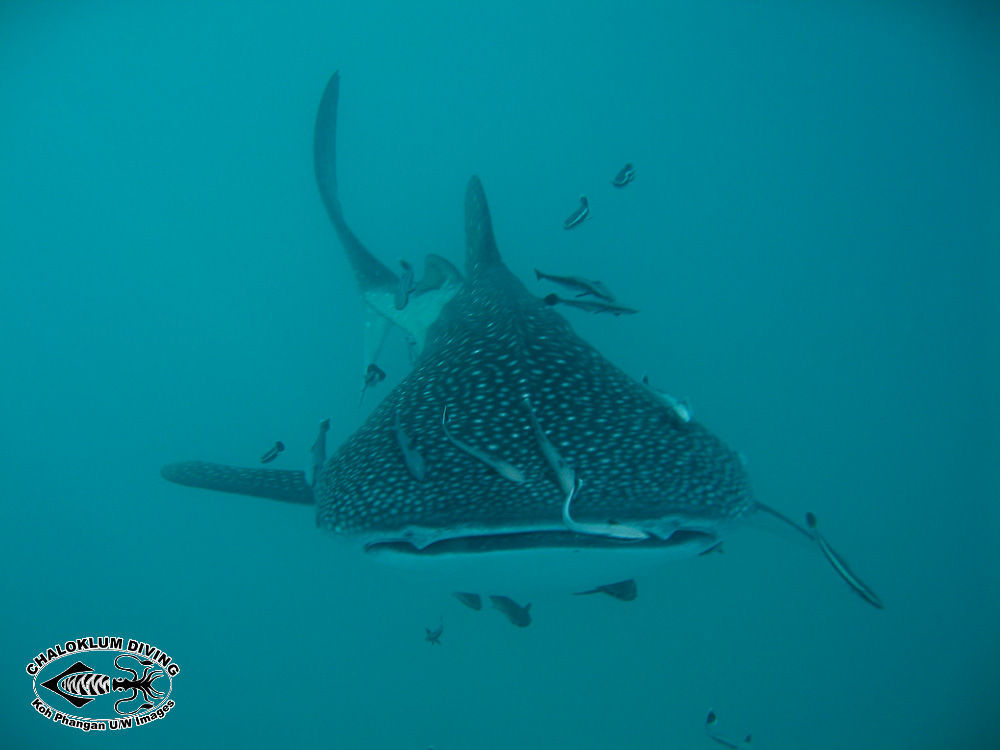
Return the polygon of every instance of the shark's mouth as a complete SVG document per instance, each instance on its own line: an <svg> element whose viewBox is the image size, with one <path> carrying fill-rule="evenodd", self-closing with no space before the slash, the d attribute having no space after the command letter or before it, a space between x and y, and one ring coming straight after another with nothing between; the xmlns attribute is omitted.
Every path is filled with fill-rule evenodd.
<svg viewBox="0 0 1000 750"><path fill-rule="evenodd" d="M532 550L612 549L619 550L689 550L692 555L706 550L718 543L718 536L714 533L688 529L677 529L664 539L653 535L641 540L625 540L611 537L573 533L567 530L541 530L469 535L444 538L421 545L409 540L396 538L369 542L363 547L366 553L374 555L401 555L432 558L437 556L476 555L501 552L512 552Z"/></svg>

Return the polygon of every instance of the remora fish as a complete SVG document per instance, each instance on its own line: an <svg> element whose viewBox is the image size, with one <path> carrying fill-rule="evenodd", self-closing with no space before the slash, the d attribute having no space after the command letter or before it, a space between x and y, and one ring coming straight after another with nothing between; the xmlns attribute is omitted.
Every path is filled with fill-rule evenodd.
<svg viewBox="0 0 1000 750"><path fill-rule="evenodd" d="M622 306L609 304L604 302L590 301L560 298L557 294L553 293L545 296L543 300L547 306L553 306L557 304L561 304L579 309L591 313L606 313L611 314L617 317L624 314L637 314L638 310Z"/></svg>
<svg viewBox="0 0 1000 750"><path fill-rule="evenodd" d="M364 397L369 388L385 380L386 376L385 372L373 362L367 366L364 378L364 382L359 403L359 407L363 403Z"/></svg>
<svg viewBox="0 0 1000 750"><path fill-rule="evenodd" d="M530 603L523 606L519 605L514 601L508 597L491 595L490 598L493 607L505 615L510 622L515 626L523 628L529 626L532 621L530 613Z"/></svg>
<svg viewBox="0 0 1000 750"><path fill-rule="evenodd" d="M634 180L635 174L635 170L632 163L626 163L624 167L618 172L611 182L614 187L622 188Z"/></svg>
<svg viewBox="0 0 1000 750"><path fill-rule="evenodd" d="M476 176L469 181L465 196L466 277L411 300L401 315L423 304L426 317L392 317L398 279L362 245L344 221L337 196L334 151L339 76L333 75L323 96L316 122L316 173L321 195L356 276L367 308L410 331L421 349L412 370L326 462L313 488L303 472L250 469L193 461L169 464L160 471L167 480L186 485L315 505L317 525L368 555L425 564L437 570L450 560L475 582L451 583L452 590L475 591L483 576L502 570L540 580L585 573L587 580L629 578L641 561L696 555L714 546L749 519L770 513L814 541L812 533L753 498L746 470L737 454L695 420L686 423L576 334L563 317L525 289L500 258L482 184ZM446 403L460 409L478 445L503 445L504 457L531 479L517 485L494 472L469 472L469 456L447 439L439 422ZM573 501L573 521L582 524L615 522L646 534L642 540L571 531L562 520L566 494L562 476L556 480L531 426L532 415L542 424L547 438L588 490ZM420 440L422 456L430 470L416 482L394 427L401 423ZM544 567L527 562L544 558Z"/></svg>
<svg viewBox="0 0 1000 750"><path fill-rule="evenodd" d="M579 206L564 220L564 229L571 229L579 225L588 217L590 212L588 200L586 196L581 196Z"/></svg>
<svg viewBox="0 0 1000 750"><path fill-rule="evenodd" d="M595 587L589 590L578 592L574 595L588 595L602 593L622 601L634 601L637 597L637 585L634 579L627 579L627 580Z"/></svg>
<svg viewBox="0 0 1000 750"><path fill-rule="evenodd" d="M720 735L716 729L717 717L714 711L710 710L706 718L705 725L706 732L711 739L717 743L733 750L737 750L743 744L749 745L752 741L752 734L747 734L742 741L733 740Z"/></svg>
<svg viewBox="0 0 1000 750"><path fill-rule="evenodd" d="M260 461L262 463L269 463L276 459L279 454L284 451L284 444L280 441L276 441L273 447L268 450L261 456Z"/></svg>
<svg viewBox="0 0 1000 750"><path fill-rule="evenodd" d="M595 280L588 280L572 276L559 276L547 274L535 268L536 281L546 280L580 292L577 296L591 295L610 303L614 303L615 299L611 292L602 282Z"/></svg>

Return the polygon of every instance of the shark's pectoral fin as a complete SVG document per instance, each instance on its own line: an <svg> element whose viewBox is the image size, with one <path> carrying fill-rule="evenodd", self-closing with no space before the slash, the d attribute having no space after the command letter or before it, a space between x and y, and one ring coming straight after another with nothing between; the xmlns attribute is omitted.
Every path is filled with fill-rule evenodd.
<svg viewBox="0 0 1000 750"><path fill-rule="evenodd" d="M187 461L168 464L161 468L161 475L169 481L183 485L237 494L261 497L305 505L314 505L313 489L308 485L304 471L256 469L217 464L199 461Z"/></svg>
<svg viewBox="0 0 1000 750"><path fill-rule="evenodd" d="M336 166L336 132L339 92L339 72L334 72L325 89L318 109L314 131L314 167L318 188L329 217L343 246L357 281L363 293L375 288L392 291L398 284L398 277L368 251L344 220L338 194Z"/></svg>

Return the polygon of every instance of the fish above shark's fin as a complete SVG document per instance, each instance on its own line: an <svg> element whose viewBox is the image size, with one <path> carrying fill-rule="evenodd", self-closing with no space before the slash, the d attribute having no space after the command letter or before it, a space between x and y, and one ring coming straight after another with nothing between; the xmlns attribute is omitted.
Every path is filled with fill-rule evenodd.
<svg viewBox="0 0 1000 750"><path fill-rule="evenodd" d="M261 497L304 505L314 505L313 489L307 482L306 472L300 471L278 470L248 468L197 461L187 461L168 464L161 468L161 476L169 481L188 486L230 493Z"/></svg>

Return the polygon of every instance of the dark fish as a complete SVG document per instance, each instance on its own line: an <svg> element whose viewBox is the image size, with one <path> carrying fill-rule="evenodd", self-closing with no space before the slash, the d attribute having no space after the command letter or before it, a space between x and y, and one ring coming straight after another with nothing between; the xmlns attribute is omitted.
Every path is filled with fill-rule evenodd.
<svg viewBox="0 0 1000 750"><path fill-rule="evenodd" d="M385 372L374 363L370 363L367 368L365 373L364 382L359 403L360 406L368 389L385 380L386 376Z"/></svg>
<svg viewBox="0 0 1000 750"><path fill-rule="evenodd" d="M818 530L816 518L812 512L806 514L806 521L808 529L828 561L835 570L852 589L867 602L880 610L885 607L876 593L851 570L842 556L837 553Z"/></svg>
<svg viewBox="0 0 1000 750"><path fill-rule="evenodd" d="M580 196L580 204L576 210L568 216L564 222L564 229L570 229L582 223L588 217L590 212L588 200L586 196Z"/></svg>
<svg viewBox="0 0 1000 750"><path fill-rule="evenodd" d="M723 545L721 541L716 544L710 547L699 553L699 556L705 556L713 553L724 554Z"/></svg>
<svg viewBox="0 0 1000 750"><path fill-rule="evenodd" d="M622 306L614 305L603 302L565 299L554 293L545 296L543 300L547 305L552 306L560 304L579 309L591 313L606 313L611 314L617 317L624 314L635 314L639 312L638 310Z"/></svg>
<svg viewBox="0 0 1000 750"><path fill-rule="evenodd" d="M705 725L706 732L711 739L717 743L733 750L738 750L741 744L751 744L752 737L751 733L746 735L742 742L729 739L719 734L715 728L717 717L714 711L710 710L706 718Z"/></svg>
<svg viewBox="0 0 1000 750"><path fill-rule="evenodd" d="M633 181L635 174L635 170L632 163L627 163L616 175L612 181L612 185L618 188L621 188Z"/></svg>
<svg viewBox="0 0 1000 750"><path fill-rule="evenodd" d="M478 611L482 609L482 601L480 595L474 593L460 592L454 592L454 595L457 600L466 606L474 610Z"/></svg>
<svg viewBox="0 0 1000 750"><path fill-rule="evenodd" d="M403 269L403 273L400 278L398 286L395 293L394 303L396 310L403 310L406 306L409 300L410 295L414 289L414 271L412 265L405 261L401 260L400 264Z"/></svg>
<svg viewBox="0 0 1000 750"><path fill-rule="evenodd" d="M637 585L634 579L629 579L619 582L600 586L586 591L576 592L576 595L585 595L601 593L606 594L622 601L632 601L636 599L637 595Z"/></svg>
<svg viewBox="0 0 1000 750"><path fill-rule="evenodd" d="M578 296L592 295L612 304L615 300L612 294L602 282L587 280L571 276L559 276L547 274L535 268L536 280L547 280L561 285L565 287L579 291Z"/></svg>
<svg viewBox="0 0 1000 750"><path fill-rule="evenodd" d="M505 596L497 596L491 595L490 598L493 607L503 613L512 624L518 627L524 628L530 625L532 621L529 610L532 605L529 603L522 607L511 599Z"/></svg>
<svg viewBox="0 0 1000 750"><path fill-rule="evenodd" d="M285 446L281 441L277 441L272 448L271 448L261 456L260 461L262 463L269 463L276 459L279 454L284 450Z"/></svg>
<svg viewBox="0 0 1000 750"><path fill-rule="evenodd" d="M440 639L443 633L443 623L434 629L425 628L426 634L425 639L431 646L436 645L440 645Z"/></svg>

